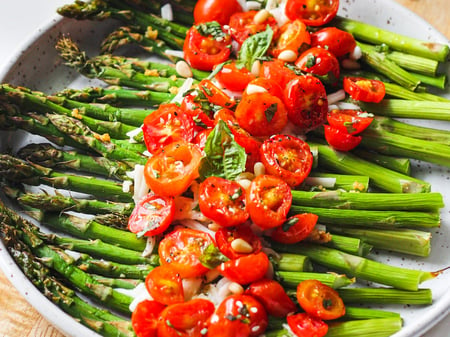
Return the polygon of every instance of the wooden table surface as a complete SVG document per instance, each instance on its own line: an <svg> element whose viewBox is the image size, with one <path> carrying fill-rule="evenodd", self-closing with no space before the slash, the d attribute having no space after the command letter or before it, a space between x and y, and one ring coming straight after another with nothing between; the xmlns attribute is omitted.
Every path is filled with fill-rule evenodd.
<svg viewBox="0 0 450 337"><path fill-rule="evenodd" d="M32 307L28 303L17 291L0 270L0 337L65 337L50 324ZM450 39L450 26L449 22L450 12L450 4L449 0L398 0L396 1L415 12L433 25L438 30Z"/></svg>

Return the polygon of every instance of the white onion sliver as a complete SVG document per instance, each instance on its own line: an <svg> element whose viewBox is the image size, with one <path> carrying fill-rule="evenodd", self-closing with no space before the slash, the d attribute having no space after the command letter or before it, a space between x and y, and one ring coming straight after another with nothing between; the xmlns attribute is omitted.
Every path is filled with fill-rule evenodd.
<svg viewBox="0 0 450 337"><path fill-rule="evenodd" d="M211 231L208 227L197 221L190 219L185 219L180 221L179 222L179 223L188 228L200 231L205 232L211 235L212 238L216 237L215 236L215 232Z"/></svg>
<svg viewBox="0 0 450 337"><path fill-rule="evenodd" d="M343 110L347 109L352 110L360 110L360 107L357 105L353 103L345 102L339 102L335 104L338 106L338 109Z"/></svg>
<svg viewBox="0 0 450 337"><path fill-rule="evenodd" d="M171 102L173 103L177 103L181 104L182 101L185 93L190 89L193 83L193 78L187 78L179 89L178 92L172 100Z"/></svg>
<svg viewBox="0 0 450 337"><path fill-rule="evenodd" d="M336 178L326 177L308 177L303 181L309 186L318 186L318 185L322 186L326 188L332 188L335 186L336 182Z"/></svg>
<svg viewBox="0 0 450 337"><path fill-rule="evenodd" d="M180 50L176 50L170 49L164 51L168 55L177 57L182 58L184 58L184 52Z"/></svg>
<svg viewBox="0 0 450 337"><path fill-rule="evenodd" d="M134 187L134 192L133 199L136 204L149 192L149 189L145 181L144 176L144 165L136 164L135 166Z"/></svg>
<svg viewBox="0 0 450 337"><path fill-rule="evenodd" d="M168 3L161 7L161 17L169 21L173 21L173 13L172 6Z"/></svg>
<svg viewBox="0 0 450 337"><path fill-rule="evenodd" d="M135 287L130 295L134 298L132 302L130 303L129 308L131 312L135 312L134 311L139 303L145 300L152 300L151 296L148 292L146 288L145 283L140 283L142 284L139 284Z"/></svg>
<svg viewBox="0 0 450 337"><path fill-rule="evenodd" d="M349 58L353 60L359 60L362 56L362 51L360 47L358 46L356 46L353 51L349 54Z"/></svg>
<svg viewBox="0 0 450 337"><path fill-rule="evenodd" d="M125 194L126 193L130 192L132 184L133 184L132 181L128 180L124 180L126 181L123 181L122 186L122 190Z"/></svg>
<svg viewBox="0 0 450 337"><path fill-rule="evenodd" d="M147 239L146 246L142 254L143 257L147 257L151 255L155 248L156 244L156 240L155 236L148 236Z"/></svg>
<svg viewBox="0 0 450 337"><path fill-rule="evenodd" d="M182 281L184 296L184 300L187 301L193 298L194 295L198 293L202 285L202 279L199 277L195 278L183 278Z"/></svg>
<svg viewBox="0 0 450 337"><path fill-rule="evenodd" d="M249 11L253 10L257 10L261 9L261 3L257 1L248 1L246 2L247 8Z"/></svg>
<svg viewBox="0 0 450 337"><path fill-rule="evenodd" d="M140 134L141 132L142 134L142 129L143 128L139 127L137 128L126 133L126 134L129 138L129 142L132 143L137 143L137 142L134 138Z"/></svg>
<svg viewBox="0 0 450 337"><path fill-rule="evenodd" d="M239 3L242 8L243 13L244 12L248 11L247 2L246 0L238 0Z"/></svg>
<svg viewBox="0 0 450 337"><path fill-rule="evenodd" d="M345 99L346 95L345 91L342 89L328 95L327 96L327 100L329 105L332 104L334 104Z"/></svg>

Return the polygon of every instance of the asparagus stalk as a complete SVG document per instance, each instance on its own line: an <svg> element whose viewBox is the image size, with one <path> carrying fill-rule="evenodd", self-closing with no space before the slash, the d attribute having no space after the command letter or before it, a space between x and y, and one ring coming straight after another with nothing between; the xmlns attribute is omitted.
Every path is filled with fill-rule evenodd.
<svg viewBox="0 0 450 337"><path fill-rule="evenodd" d="M319 165L329 168L340 173L347 174L365 175L369 176L371 183L376 187L388 192L399 193L417 193L430 192L431 187L429 183L385 168L376 164L361 159L350 153L339 152L326 145L316 142L307 142L310 144L318 147L319 151Z"/></svg>
<svg viewBox="0 0 450 337"><path fill-rule="evenodd" d="M360 256L366 256L369 254L373 247L372 245L358 238L356 241L354 237L350 237L333 234L331 240L323 245L348 253Z"/></svg>
<svg viewBox="0 0 450 337"><path fill-rule="evenodd" d="M323 191L324 190L343 190L348 191L367 192L369 185L369 177L360 175L353 175L317 172L313 171L304 181L302 185L303 189Z"/></svg>
<svg viewBox="0 0 450 337"><path fill-rule="evenodd" d="M193 10L196 2L190 3L184 0L183 3L175 1L168 1L166 3L171 5L174 19L175 22L179 22L186 25L190 26L194 23L193 20ZM151 12L155 14L159 14L163 5L160 1L148 0L128 0L125 2L136 6L142 10L146 10Z"/></svg>
<svg viewBox="0 0 450 337"><path fill-rule="evenodd" d="M383 310L371 309L373 308L352 307L347 305L345 306L346 312L343 318L347 320L371 319L382 318L388 318L390 317L401 318L400 314L396 312L392 312Z"/></svg>
<svg viewBox="0 0 450 337"><path fill-rule="evenodd" d="M410 291L388 288L347 288L345 289L338 289L339 294L345 303L383 304L395 304L418 305L427 305L432 303L432 293L430 289L419 289L415 291Z"/></svg>
<svg viewBox="0 0 450 337"><path fill-rule="evenodd" d="M142 281L141 280L131 279L127 279L109 278L101 276L95 275L94 274L94 279L101 284L116 289L116 288L132 290L138 285L142 283Z"/></svg>
<svg viewBox="0 0 450 337"><path fill-rule="evenodd" d="M286 287L296 289L299 283L305 280L315 279L335 289L348 286L354 283L356 279L349 278L345 275L338 274L334 273L325 273L303 272L278 271L274 274L278 281Z"/></svg>
<svg viewBox="0 0 450 337"><path fill-rule="evenodd" d="M401 51L410 54L443 62L446 62L449 52L449 46L445 44L433 43L401 35L394 32L378 28L369 24L342 17L336 17L333 22L337 27L353 34L356 39L379 45L384 43L394 50Z"/></svg>
<svg viewBox="0 0 450 337"><path fill-rule="evenodd" d="M398 267L385 264L362 257L342 252L338 250L323 246L303 243L295 245L281 245L273 242L271 247L280 252L288 252L307 256L314 262L336 271L365 280L374 282L400 289L413 291L417 291L420 283L438 276L440 272L428 272Z"/></svg>
<svg viewBox="0 0 450 337"><path fill-rule="evenodd" d="M442 74L435 76L431 76L415 73L410 73L421 82L421 84L435 87L442 90L446 89L448 82L448 78L446 74Z"/></svg>
<svg viewBox="0 0 450 337"><path fill-rule="evenodd" d="M312 265L308 257L296 254L282 253L284 254L280 254L279 259L272 261L275 269L279 271L300 272L311 272L313 269Z"/></svg>
<svg viewBox="0 0 450 337"><path fill-rule="evenodd" d="M375 163L381 166L386 168L409 176L411 172L411 163L409 158L403 158L384 155L376 152L370 151L365 150L360 148L357 148L351 151L362 159Z"/></svg>
<svg viewBox="0 0 450 337"><path fill-rule="evenodd" d="M445 102L450 102L447 98L426 92L414 92L399 85L394 83L383 82L385 87L386 95L389 96L406 100L419 101L424 101Z"/></svg>

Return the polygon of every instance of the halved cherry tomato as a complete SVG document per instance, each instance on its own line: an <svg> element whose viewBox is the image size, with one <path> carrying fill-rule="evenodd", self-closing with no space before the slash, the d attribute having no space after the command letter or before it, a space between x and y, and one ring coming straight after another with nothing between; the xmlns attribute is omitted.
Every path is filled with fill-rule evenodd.
<svg viewBox="0 0 450 337"><path fill-rule="evenodd" d="M217 308L216 312L211 318L208 330L208 336L211 337L238 337L245 336L256 337L261 335L266 329L268 325L268 320L266 311L262 304L250 295L241 294L228 296Z"/></svg>
<svg viewBox="0 0 450 337"><path fill-rule="evenodd" d="M210 35L203 36L194 25L189 29L183 47L185 59L193 68L206 71L211 71L216 64L220 64L228 59L231 53L230 46L231 37L224 33L223 37L219 39Z"/></svg>
<svg viewBox="0 0 450 337"><path fill-rule="evenodd" d="M310 75L304 75L302 76L298 76L289 82L284 90L284 100L288 115L290 121L306 132L317 127L325 122L328 110L327 96L325 88L320 80Z"/></svg>
<svg viewBox="0 0 450 337"><path fill-rule="evenodd" d="M334 27L325 27L311 34L311 47L320 47L326 49L338 58L347 54L353 51L356 46L356 42L352 34Z"/></svg>
<svg viewBox="0 0 450 337"><path fill-rule="evenodd" d="M283 90L279 84L273 80L268 78L262 77L258 77L249 82L247 87L243 94L244 95L248 95L247 91L250 86L255 86L260 87L264 89L269 93L274 96L279 97L277 98L283 99Z"/></svg>
<svg viewBox="0 0 450 337"><path fill-rule="evenodd" d="M165 146L162 150L149 159L146 164L144 170L144 176L147 184L154 193L163 196L176 196L186 191L189 186L198 176L198 168L202 155L200 150L196 145L182 141L178 141Z"/></svg>
<svg viewBox="0 0 450 337"><path fill-rule="evenodd" d="M344 77L343 84L344 90L355 100L361 100L359 101L378 103L384 98L385 94L385 88L384 83L378 80L362 78L363 77Z"/></svg>
<svg viewBox="0 0 450 337"><path fill-rule="evenodd" d="M198 337L204 335L203 331L205 331L209 319L214 312L215 308L214 304L209 300L197 298L183 303L179 303L171 305L165 308L161 314L161 321L158 327L158 337Z"/></svg>
<svg viewBox="0 0 450 337"><path fill-rule="evenodd" d="M293 70L286 67L285 62L280 60L276 59L271 61L264 61L261 66L260 71L260 77L268 79L279 84L283 88L293 79L297 77Z"/></svg>
<svg viewBox="0 0 450 337"><path fill-rule="evenodd" d="M142 128L145 143L147 148L150 153L154 154L163 147L175 141L182 140L189 142L194 138L194 122L192 118L183 111L180 107L172 103L168 104L161 104L158 109L147 116L144 120Z"/></svg>
<svg viewBox="0 0 450 337"><path fill-rule="evenodd" d="M328 125L324 125L325 138L329 145L335 149L341 151L349 151L353 149L359 145L362 140L362 136L354 136L350 134L345 130L342 130Z"/></svg>
<svg viewBox="0 0 450 337"><path fill-rule="evenodd" d="M236 226L242 224L248 219L249 215L245 208L245 192L237 182L218 177L211 176L206 179L200 184L199 195L199 206L202 213L208 218L213 220L222 227Z"/></svg>
<svg viewBox="0 0 450 337"><path fill-rule="evenodd" d="M245 95L236 107L235 116L240 126L254 136L267 136L278 133L286 126L288 119L286 109L283 102L277 97L272 95L267 92L261 92L248 95Z"/></svg>
<svg viewBox="0 0 450 337"><path fill-rule="evenodd" d="M253 80L255 77L247 68L243 67L238 67L235 62L234 62L223 65L221 69L215 76L216 80L225 88L232 91L243 91L251 80Z"/></svg>
<svg viewBox="0 0 450 337"><path fill-rule="evenodd" d="M280 53L286 50L290 50L294 52L298 55L304 50L308 48L311 42L310 33L309 33L305 24L302 20L294 20L287 22L280 27L279 34L275 41L274 47L269 51L274 57L278 57Z"/></svg>
<svg viewBox="0 0 450 337"><path fill-rule="evenodd" d="M263 143L260 149L260 156L267 173L281 178L291 186L296 186L302 183L304 179L308 176L311 170L313 162L313 158L308 144L302 140L293 136L287 135L274 135L263 142Z"/></svg>
<svg viewBox="0 0 450 337"><path fill-rule="evenodd" d="M209 129L203 129L202 131L198 132L193 141L192 142L197 145L202 152L203 154L208 135L212 132L213 129L211 128L207 128Z"/></svg>
<svg viewBox="0 0 450 337"><path fill-rule="evenodd" d="M309 315L325 320L329 320L336 319L343 316L345 313L345 307L343 302L336 290L320 282L320 281L311 279L300 282L297 287L296 296L299 304Z"/></svg>
<svg viewBox="0 0 450 337"><path fill-rule="evenodd" d="M335 128L347 131L349 134L354 135L359 133L366 129L370 125L373 120L373 116L372 115L362 111L347 109L342 110L334 109L328 113L327 118L329 125Z"/></svg>
<svg viewBox="0 0 450 337"><path fill-rule="evenodd" d="M300 313L296 314L287 316L287 322L289 327L294 334L299 337L322 337L326 335L328 331L328 325L320 319L311 316L306 313Z"/></svg>
<svg viewBox="0 0 450 337"><path fill-rule="evenodd" d="M195 23L207 22L212 21L216 21L222 25L228 24L230 19L231 15L237 12L242 12L243 10L241 6L237 0L198 0L195 5L193 14Z"/></svg>
<svg viewBox="0 0 450 337"><path fill-rule="evenodd" d="M292 195L290 187L285 181L277 177L269 175L258 175L251 183L246 195L247 209L253 222L258 226L264 229L274 228L284 223L292 202Z"/></svg>
<svg viewBox="0 0 450 337"><path fill-rule="evenodd" d="M215 237L216 243L220 251L227 257L231 259L236 259L240 257L245 256L249 254L255 254L260 252L262 247L261 241L259 237L255 235L255 234L248 224L243 224L237 227L229 228L221 228L215 232ZM252 247L252 251L249 253L243 253L235 251L230 244L237 239L241 239L248 243Z"/></svg>
<svg viewBox="0 0 450 337"><path fill-rule="evenodd" d="M238 283L242 285L248 284L256 281L264 277L269 269L270 262L266 254L262 252L254 254L250 254L231 260L221 263L218 269L222 275L226 277L232 281Z"/></svg>
<svg viewBox="0 0 450 337"><path fill-rule="evenodd" d="M216 105L226 108L232 108L237 102L234 100L209 80L207 79L202 79L199 84L199 88L204 94L209 102Z"/></svg>
<svg viewBox="0 0 450 337"><path fill-rule="evenodd" d="M131 319L132 324L134 332L136 333L137 337L157 337L157 329L159 322L160 314L166 306L154 300L145 300L137 304L137 305L132 314Z"/></svg>
<svg viewBox="0 0 450 337"><path fill-rule="evenodd" d="M291 217L282 225L276 228L271 234L271 238L275 241L286 244L293 244L301 241L307 238L314 228L317 222L318 218L317 214L307 213L298 214Z"/></svg>
<svg viewBox="0 0 450 337"><path fill-rule="evenodd" d="M145 282L146 288L153 299L163 304L168 305L185 301L184 300L184 296L182 280L180 276L174 268L169 264L163 264L152 269L147 276Z"/></svg>
<svg viewBox="0 0 450 337"><path fill-rule="evenodd" d="M339 0L287 0L285 9L285 13L287 17L291 20L301 19L306 25L311 26L320 26L325 24L331 21L336 15L338 11L339 7Z"/></svg>
<svg viewBox="0 0 450 337"><path fill-rule="evenodd" d="M175 210L175 204L172 197L163 197L150 193L141 199L133 210L128 221L128 229L139 236L145 235L146 236L153 236L164 232L170 225L174 216Z"/></svg>
<svg viewBox="0 0 450 337"><path fill-rule="evenodd" d="M297 311L297 307L290 297L289 297L284 289L281 284L274 280L268 279L261 279L261 280L251 283L247 289L246 288L245 294L248 294L256 298L264 307L267 311L268 314L277 317L286 317L290 313Z"/></svg>
<svg viewBox="0 0 450 337"><path fill-rule="evenodd" d="M244 12L240 12L233 14L230 18L229 24L230 28L230 32L232 36L240 45L249 37L255 34L266 30L267 24L272 28L274 36L277 36L278 29L278 25L276 20L272 15L268 16L263 22L254 23L254 18L258 11L254 10Z"/></svg>
<svg viewBox="0 0 450 337"><path fill-rule="evenodd" d="M330 52L326 49L317 47L312 47L301 54L294 64L302 70L311 74L325 77L326 76L329 82L333 84L337 83L340 73L340 67L339 62L335 56Z"/></svg>
<svg viewBox="0 0 450 337"><path fill-rule="evenodd" d="M206 98L202 99L200 94L198 95L191 93L185 96L182 101L180 106L183 111L192 118L194 125L194 131L199 132L203 130L214 126L214 121L211 117L210 119L209 103ZM205 109L205 105L207 105L207 109Z"/></svg>
<svg viewBox="0 0 450 337"><path fill-rule="evenodd" d="M158 251L161 264L169 264L179 273L182 278L193 277L199 276L205 274L209 269L201 264L199 258L203 253L206 248L214 242L210 235L205 232L186 228L181 228L175 230L167 235L161 240Z"/></svg>

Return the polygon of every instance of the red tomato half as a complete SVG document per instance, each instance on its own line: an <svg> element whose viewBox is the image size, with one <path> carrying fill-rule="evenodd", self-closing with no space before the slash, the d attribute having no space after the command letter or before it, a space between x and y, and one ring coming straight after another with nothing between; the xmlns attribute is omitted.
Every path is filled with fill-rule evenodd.
<svg viewBox="0 0 450 337"><path fill-rule="evenodd" d="M217 21L219 24L223 25L228 24L230 19L231 15L237 12L242 12L243 9L237 0L200 0L196 2L193 14L194 18L194 22L197 24L203 22Z"/></svg>
<svg viewBox="0 0 450 337"><path fill-rule="evenodd" d="M202 213L208 218L213 220L222 227L236 226L242 224L248 219L249 215L245 208L245 192L237 182L218 177L207 177L200 185L199 194L199 206Z"/></svg>
<svg viewBox="0 0 450 337"><path fill-rule="evenodd" d="M232 91L243 91L251 80L253 80L255 76L245 67L237 67L235 62L223 65L222 69L217 73L215 77L218 82L225 88Z"/></svg>
<svg viewBox="0 0 450 337"><path fill-rule="evenodd" d="M283 135L276 135L267 139L262 145L260 149L260 156L267 173L281 178L291 186L296 186L302 183L305 178L309 175L313 164L313 158L308 144L302 140L293 136Z"/></svg>
<svg viewBox="0 0 450 337"><path fill-rule="evenodd" d="M343 84L344 90L355 100L361 100L359 101L378 103L384 98L385 94L385 88L384 83L378 80L362 78L360 77L344 77Z"/></svg>
<svg viewBox="0 0 450 337"><path fill-rule="evenodd" d="M190 93L184 97L182 101L180 106L183 111L192 118L194 125L194 131L200 132L208 128L212 128L214 125L214 120L210 116L211 112L207 109L204 108L206 102L209 106L209 102L204 99L200 97L202 95L195 95L194 93Z"/></svg>
<svg viewBox="0 0 450 337"><path fill-rule="evenodd" d="M327 96L325 88L320 80L312 76L305 75L303 76L298 76L289 82L284 90L284 100L289 119L292 123L300 127L303 131L308 131L317 127L325 122L328 110Z"/></svg>
<svg viewBox="0 0 450 337"><path fill-rule="evenodd" d="M154 300L167 305L182 302L184 301L184 295L182 281L180 276L174 268L169 264L165 264L156 267L148 274L145 281L146 289Z"/></svg>
<svg viewBox="0 0 450 337"><path fill-rule="evenodd" d="M350 134L345 130L342 130L328 125L324 125L325 138L329 145L335 149L341 151L349 151L353 149L359 145L362 140L362 136L354 136Z"/></svg>
<svg viewBox="0 0 450 337"><path fill-rule="evenodd" d="M230 30L232 37L241 45L247 38L255 34L266 30L267 24L271 27L275 36L277 36L278 26L277 22L271 14L265 21L256 23L254 21L255 14L259 12L254 10L253 11L241 12L236 13L232 15L229 22Z"/></svg>
<svg viewBox="0 0 450 337"><path fill-rule="evenodd" d="M326 49L317 47L312 47L301 54L295 63L295 65L305 72L315 75L327 77L330 83L337 83L340 73L340 67L339 62L335 56L330 52Z"/></svg>
<svg viewBox="0 0 450 337"><path fill-rule="evenodd" d="M236 103L235 101L208 79L202 79L199 84L199 88L204 94L209 102L216 105L226 108L232 108Z"/></svg>
<svg viewBox="0 0 450 337"><path fill-rule="evenodd" d="M316 225L318 218L317 214L307 213L303 213L291 217L282 225L276 228L271 234L271 238L275 241L286 244L293 244L301 241L307 238Z"/></svg>
<svg viewBox="0 0 450 337"><path fill-rule="evenodd" d="M153 154L165 146L175 141L182 140L189 142L194 138L194 120L179 107L176 104L170 103L168 104L161 104L158 109L147 116L144 120L142 128L145 143L149 152Z"/></svg>
<svg viewBox="0 0 450 337"><path fill-rule="evenodd" d="M220 228L215 234L215 239L220 251L227 257L231 259L236 259L240 257L245 256L251 253L255 254L260 252L262 247L261 241L259 237L255 235L250 226L246 224L241 225L233 228ZM237 252L232 248L231 243L237 239L241 239L245 241L252 247L252 251L249 253L243 253Z"/></svg>
<svg viewBox="0 0 450 337"><path fill-rule="evenodd" d="M327 118L329 125L333 127L347 132L352 135L358 134L364 130L370 125L374 118L366 112L355 110L351 110L347 109L341 110L333 109L328 113Z"/></svg>
<svg viewBox="0 0 450 337"><path fill-rule="evenodd" d="M277 177L269 175L259 175L251 183L246 195L247 209L253 222L258 226L264 229L274 228L284 223L287 215L292 203L292 195L290 186L283 180Z"/></svg>
<svg viewBox="0 0 450 337"><path fill-rule="evenodd" d="M206 71L211 71L216 64L219 64L225 61L229 58L231 52L230 47L230 43L231 39L229 35L225 35L220 42L217 38L210 36L202 36L195 26L194 26L189 29L183 47L185 59L193 68Z"/></svg>
<svg viewBox="0 0 450 337"><path fill-rule="evenodd" d="M285 13L288 18L292 20L301 19L307 26L320 26L325 24L331 21L336 15L338 11L339 7L339 0L287 0L285 9Z"/></svg>
<svg viewBox="0 0 450 337"><path fill-rule="evenodd" d="M345 307L343 302L336 290L316 280L307 280L300 282L297 288L296 296L299 304L309 315L325 320L332 320L341 317L345 314Z"/></svg>
<svg viewBox="0 0 450 337"><path fill-rule="evenodd" d="M147 161L144 170L144 176L147 184L154 193L164 196L174 196L179 195L186 191L189 186L198 176L198 168L202 155L200 150L196 145L182 141L178 141L170 144L164 147L160 152L156 154Z"/></svg>
<svg viewBox="0 0 450 337"><path fill-rule="evenodd" d="M296 336L301 337L322 337L326 335L328 331L328 325L320 319L311 316L306 313L298 313L300 314L289 315L287 318L287 322L291 330Z"/></svg>
<svg viewBox="0 0 450 337"><path fill-rule="evenodd" d="M202 275L208 271L209 269L202 265L199 258L203 253L206 248L214 242L209 234L196 230L185 228L180 228L170 233L164 237L160 243L158 251L161 264L169 264L179 273L182 278L195 277Z"/></svg>
<svg viewBox="0 0 450 337"><path fill-rule="evenodd" d="M152 193L148 193L143 199L141 199L133 210L128 221L128 229L139 236L143 235L148 236L153 236L164 232L170 225L174 216L175 210L175 204L173 198L169 197L164 197L158 196Z"/></svg>
<svg viewBox="0 0 450 337"><path fill-rule="evenodd" d="M158 327L158 337L198 337L204 335L203 331L205 330L209 319L214 312L215 308L214 304L209 300L197 298L183 303L174 304L165 308L161 314L161 322Z"/></svg>
<svg viewBox="0 0 450 337"><path fill-rule="evenodd" d="M345 31L339 29L335 27L325 27L311 34L311 47L320 47L326 49L338 58L347 54L353 51L356 46L356 42L353 36L349 33Z"/></svg>
<svg viewBox="0 0 450 337"><path fill-rule="evenodd" d="M150 300L144 300L138 304L132 314L131 319L132 324L134 332L136 333L137 337L157 337L157 329L159 322L160 314L166 306L156 301Z"/></svg>
<svg viewBox="0 0 450 337"><path fill-rule="evenodd" d="M223 263L218 267L221 274L226 277L232 281L243 285L251 283L261 279L265 276L269 268L270 262L266 254L262 252L258 252L260 253L246 255L233 260L229 260Z"/></svg>
<svg viewBox="0 0 450 337"><path fill-rule="evenodd" d="M286 50L294 51L297 55L304 50L308 48L311 42L310 35L304 22L300 20L293 20L287 22L280 27L279 34L275 39L274 47L269 51L274 57L278 57L280 53Z"/></svg>
<svg viewBox="0 0 450 337"><path fill-rule="evenodd" d="M289 297L284 289L281 284L274 280L268 279L261 279L261 280L251 283L247 289L246 289L245 293L255 297L258 301L262 303L268 314L277 317L286 317L290 313L297 311L297 307L290 297Z"/></svg>
<svg viewBox="0 0 450 337"><path fill-rule="evenodd" d="M261 66L260 73L260 77L269 79L274 82L279 84L281 88L285 88L288 82L297 77L293 70L286 67L284 62L280 60L276 59L271 61L264 61Z"/></svg>
<svg viewBox="0 0 450 337"><path fill-rule="evenodd" d="M265 77L258 77L249 82L247 89L251 86L258 86L266 90L268 93L281 99L283 99L283 90L279 84L273 80ZM246 93L248 92L244 91L244 95L248 94Z"/></svg>

